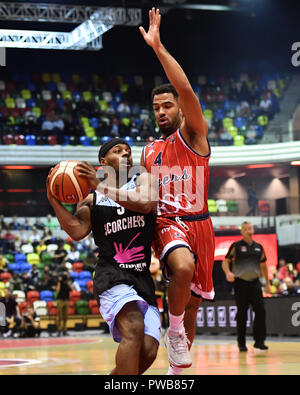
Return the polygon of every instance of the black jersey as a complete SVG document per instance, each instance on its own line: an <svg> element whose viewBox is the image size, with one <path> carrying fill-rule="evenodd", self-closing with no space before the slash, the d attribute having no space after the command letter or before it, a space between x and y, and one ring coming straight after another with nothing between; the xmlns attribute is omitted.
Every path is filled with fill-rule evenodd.
<svg viewBox="0 0 300 395"><path fill-rule="evenodd" d="M138 294L150 305L156 305L155 290L154 284L149 271L151 259L151 243L156 220L156 215L152 212L148 214L138 213L127 209L108 198L99 192L95 190L93 206L91 213L92 230L95 243L99 248L99 259L95 269L94 284L94 289L98 302L100 294L118 284L125 284L132 285ZM136 175L130 181L121 187L121 189L136 189Z"/></svg>

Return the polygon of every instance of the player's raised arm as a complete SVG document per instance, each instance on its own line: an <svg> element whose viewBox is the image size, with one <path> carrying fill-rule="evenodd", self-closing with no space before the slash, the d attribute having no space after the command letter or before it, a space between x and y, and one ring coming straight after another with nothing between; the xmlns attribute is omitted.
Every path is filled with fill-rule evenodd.
<svg viewBox="0 0 300 395"><path fill-rule="evenodd" d="M147 33L143 27L138 27L144 39L149 46L152 47L162 66L169 80L176 90L179 96L179 104L184 116L184 120L181 129L186 133L199 135L206 138L208 129L207 124L202 112L200 103L185 73L177 61L169 53L161 42L160 37L160 28L161 16L158 9L152 8L149 12L149 28Z"/></svg>

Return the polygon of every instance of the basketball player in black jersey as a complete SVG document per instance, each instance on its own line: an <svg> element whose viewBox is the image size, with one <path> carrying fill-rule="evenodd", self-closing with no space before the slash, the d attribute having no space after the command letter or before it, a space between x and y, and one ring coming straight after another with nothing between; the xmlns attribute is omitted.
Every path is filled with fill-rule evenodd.
<svg viewBox="0 0 300 395"><path fill-rule="evenodd" d="M108 324L112 335L115 341L120 343L116 355L116 366L111 373L117 375L141 374L147 370L156 358L160 340L160 318L156 303L154 283L151 277L149 269L151 258L151 241L156 219L155 209L156 201L150 198L157 196L154 190L156 184L148 173L136 175L119 186L119 181L132 167L131 149L123 139L116 138L109 141L100 148L99 155L99 162L105 169L106 177L104 181L100 182L93 167L86 162L82 162L80 166L80 174L86 176L93 192L77 205L76 213L72 215L51 193L49 187L49 176L47 180L47 196L63 229L67 232L72 239L78 241L85 237L92 231L95 242L99 249L99 259L95 269L94 284L94 291L98 301L101 314Z"/></svg>

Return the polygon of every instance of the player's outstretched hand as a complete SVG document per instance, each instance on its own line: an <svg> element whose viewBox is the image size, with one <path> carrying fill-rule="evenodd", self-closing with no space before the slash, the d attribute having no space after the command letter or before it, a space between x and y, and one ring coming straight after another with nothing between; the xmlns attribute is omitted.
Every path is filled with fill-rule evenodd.
<svg viewBox="0 0 300 395"><path fill-rule="evenodd" d="M149 28L147 33L144 28L140 25L139 29L143 37L147 44L153 48L155 50L160 44L160 33L159 29L160 29L161 16L158 8L156 11L154 7L149 11Z"/></svg>

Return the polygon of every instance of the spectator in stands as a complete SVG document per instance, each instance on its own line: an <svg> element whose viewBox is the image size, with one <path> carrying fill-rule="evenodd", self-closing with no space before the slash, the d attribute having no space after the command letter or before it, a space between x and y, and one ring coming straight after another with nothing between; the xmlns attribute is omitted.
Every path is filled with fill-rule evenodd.
<svg viewBox="0 0 300 395"><path fill-rule="evenodd" d="M251 115L251 111L250 106L248 102L244 100L240 100L236 108L236 116L239 117L248 117Z"/></svg>
<svg viewBox="0 0 300 395"><path fill-rule="evenodd" d="M23 316L22 318L21 325L21 337L31 337L40 336L41 332L40 324L40 320L39 318L35 312L32 306L27 306L26 311Z"/></svg>
<svg viewBox="0 0 300 395"><path fill-rule="evenodd" d="M45 226L43 235L42 236L42 241L47 245L51 243L52 241L53 235L51 229L50 230L48 226Z"/></svg>
<svg viewBox="0 0 300 395"><path fill-rule="evenodd" d="M69 292L73 290L73 288L70 282L68 277L68 273L64 273L63 275L59 276L56 288L57 296L58 319L57 321L58 335L60 337L62 333L64 336L68 335L67 330L67 322L69 303Z"/></svg>
<svg viewBox="0 0 300 395"><path fill-rule="evenodd" d="M8 286L10 290L10 291L13 295L13 292L17 290L24 291L24 287L23 280L16 272L12 272L12 276L10 280L9 281Z"/></svg>
<svg viewBox="0 0 300 395"><path fill-rule="evenodd" d="M9 230L18 230L22 228L20 222L19 224L18 218L19 217L15 216L11 219L13 220L9 223Z"/></svg>
<svg viewBox="0 0 300 395"><path fill-rule="evenodd" d="M2 213L0 216L0 230L6 230L8 229L8 225L5 221L4 215Z"/></svg>
<svg viewBox="0 0 300 395"><path fill-rule="evenodd" d="M24 287L24 291L26 292L36 290L36 280L30 276L29 272L25 272L24 274L23 272L22 278Z"/></svg>
<svg viewBox="0 0 300 395"><path fill-rule="evenodd" d="M270 117L271 119L272 113L272 102L268 96L266 95L268 94L263 94L259 105L261 110L262 115L266 115Z"/></svg>
<svg viewBox="0 0 300 395"><path fill-rule="evenodd" d="M118 114L119 112L120 118L127 117L130 115L131 111L127 101L121 101L118 106L117 109Z"/></svg>
<svg viewBox="0 0 300 395"><path fill-rule="evenodd" d="M35 228L39 230L44 230L45 226L42 222L41 224L41 221L39 217L38 218L37 216L36 221L34 225Z"/></svg>
<svg viewBox="0 0 300 395"><path fill-rule="evenodd" d="M47 227L51 230L56 230L58 228L58 224L56 220L56 219L53 218L51 214L50 213L47 217L47 221L45 222L45 226Z"/></svg>
<svg viewBox="0 0 300 395"><path fill-rule="evenodd" d="M4 258L2 254L0 254L0 273L4 271L4 269L8 268L7 267L7 265L8 261Z"/></svg>
<svg viewBox="0 0 300 395"><path fill-rule="evenodd" d="M29 220L30 219L26 218L25 217L24 224L21 224L21 228L24 230L31 230L32 228L32 227L29 222Z"/></svg>
<svg viewBox="0 0 300 395"><path fill-rule="evenodd" d="M219 143L222 145L232 145L233 143L233 138L231 134L224 128L222 128L220 133L219 136Z"/></svg>
<svg viewBox="0 0 300 395"><path fill-rule="evenodd" d="M4 331L3 336L6 337L13 336L18 330L20 326L21 322L20 314L19 310L18 305L15 299L11 294L9 288L6 287L4 290L4 297L0 298L0 303L2 303L5 305L6 321L6 326L4 327Z"/></svg>
<svg viewBox="0 0 300 395"><path fill-rule="evenodd" d="M35 245L35 250L41 257L43 253L44 252L47 250L47 245L46 245L44 240L42 238L36 246Z"/></svg>
<svg viewBox="0 0 300 395"><path fill-rule="evenodd" d="M287 296L295 296L300 295L300 288L299 288L295 285L293 281L290 277L286 277L284 280L285 288L282 292L282 295Z"/></svg>
<svg viewBox="0 0 300 395"><path fill-rule="evenodd" d="M258 201L255 190L253 186L252 186L248 188L248 205L250 209L249 210L247 214L247 216L251 216L249 215L255 216L256 214L257 207Z"/></svg>
<svg viewBox="0 0 300 395"><path fill-rule="evenodd" d="M55 251L53 256L53 260L56 265L58 265L64 262L67 258L68 253L67 252L64 247L63 243L60 243L57 250Z"/></svg>
<svg viewBox="0 0 300 395"><path fill-rule="evenodd" d="M41 236L38 232L36 227L34 225L32 228L32 233L29 237L29 241L32 245L35 250L37 246L38 246L41 241Z"/></svg>
<svg viewBox="0 0 300 395"><path fill-rule="evenodd" d="M247 139L255 139L257 134L255 130L254 125L251 124L249 127L250 128L246 131L246 135Z"/></svg>
<svg viewBox="0 0 300 395"><path fill-rule="evenodd" d="M80 257L80 253L79 252L76 248L76 247L74 243L71 244L71 249L69 250L67 254L66 259L68 262L73 263L78 261Z"/></svg>
<svg viewBox="0 0 300 395"><path fill-rule="evenodd" d="M62 133L64 130L64 122L62 118L56 113L54 116L52 123L53 129L52 127L52 132L53 132L58 135Z"/></svg>

